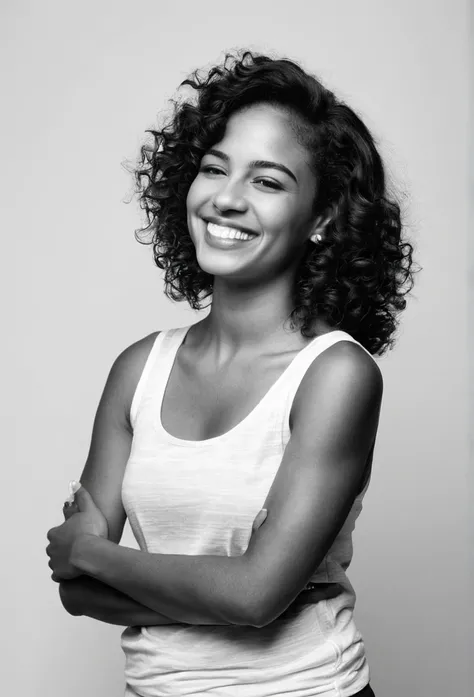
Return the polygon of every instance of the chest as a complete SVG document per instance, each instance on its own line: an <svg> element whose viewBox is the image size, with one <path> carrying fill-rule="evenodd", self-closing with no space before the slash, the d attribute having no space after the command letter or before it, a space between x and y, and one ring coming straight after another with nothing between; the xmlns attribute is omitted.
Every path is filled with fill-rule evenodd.
<svg viewBox="0 0 474 697"><path fill-rule="evenodd" d="M164 391L160 415L163 428L172 435L178 438L197 441L213 438L224 434L233 429L250 415L261 401L271 397L271 390L283 376L295 356L295 351L253 360L236 362L223 369L217 370L206 364L193 364L192 360L176 358Z"/></svg>

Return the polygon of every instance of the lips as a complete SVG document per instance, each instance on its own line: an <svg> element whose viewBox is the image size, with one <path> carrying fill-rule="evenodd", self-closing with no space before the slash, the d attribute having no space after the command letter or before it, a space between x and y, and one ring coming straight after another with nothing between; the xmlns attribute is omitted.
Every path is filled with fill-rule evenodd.
<svg viewBox="0 0 474 697"><path fill-rule="evenodd" d="M258 233L251 229L241 225L237 224L232 221L228 221L224 219L207 217L204 218L205 222L214 224L225 228L229 228L237 230L253 236L256 236Z"/></svg>
<svg viewBox="0 0 474 697"><path fill-rule="evenodd" d="M242 233L235 228L233 228L233 235L227 234L220 234L219 230L223 231L224 230L223 226L218 226L212 223L207 223L204 238L207 245L214 248L229 251L243 249L252 244L257 238L256 234L251 235Z"/></svg>

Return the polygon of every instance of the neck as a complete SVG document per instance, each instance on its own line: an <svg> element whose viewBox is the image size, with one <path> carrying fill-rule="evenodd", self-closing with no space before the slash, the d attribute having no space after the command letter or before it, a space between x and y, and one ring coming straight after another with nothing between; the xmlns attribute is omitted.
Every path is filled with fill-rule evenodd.
<svg viewBox="0 0 474 697"><path fill-rule="evenodd" d="M225 361L239 354L244 355L256 349L260 350L272 347L292 349L301 347L305 342L298 329L291 329L288 319L293 308L292 285L280 277L271 284L266 283L264 287L246 285L238 288L219 278L215 279L211 309L210 313L201 323L201 342L215 353L218 361Z"/></svg>

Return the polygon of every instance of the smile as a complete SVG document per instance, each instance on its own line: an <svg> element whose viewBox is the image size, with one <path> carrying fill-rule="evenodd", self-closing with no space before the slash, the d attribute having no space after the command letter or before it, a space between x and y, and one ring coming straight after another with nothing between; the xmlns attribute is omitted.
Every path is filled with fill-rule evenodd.
<svg viewBox="0 0 474 697"><path fill-rule="evenodd" d="M221 239L237 240L242 241L247 241L252 239L256 235L251 235L246 233L242 231L231 227L227 227L208 222L207 226L207 230L209 234L213 237Z"/></svg>

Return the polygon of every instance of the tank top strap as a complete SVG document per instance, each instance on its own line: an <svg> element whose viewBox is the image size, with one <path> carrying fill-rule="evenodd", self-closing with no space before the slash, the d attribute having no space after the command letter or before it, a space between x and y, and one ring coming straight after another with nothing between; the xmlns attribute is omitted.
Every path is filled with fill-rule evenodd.
<svg viewBox="0 0 474 697"><path fill-rule="evenodd" d="M238 428L233 429L228 433L229 438L241 436L244 429L252 431L256 428L259 432L263 422L272 430L277 428L281 433L282 442L285 447L290 435L289 417L296 392L307 370L314 360L325 350L336 343L343 340L358 343L350 334L341 330L333 330L312 340L296 356L272 386L259 403ZM135 391L130 410L130 422L134 429L139 411L148 404L160 405L177 352L183 342L188 331L192 325L187 326L165 330L158 334L151 349Z"/></svg>
<svg viewBox="0 0 474 697"><path fill-rule="evenodd" d="M279 405L281 420L280 422L283 446L285 446L289 439L291 433L290 431L289 418L296 393L306 373L311 365L317 358L321 354L328 348L341 341L348 341L358 344L375 362L375 360L368 350L364 347L348 333L342 330L333 330L317 337L304 348L297 355L285 372L279 385L279 395L273 395Z"/></svg>
<svg viewBox="0 0 474 697"><path fill-rule="evenodd" d="M130 409L130 422L133 429L135 424L140 406L146 393L149 389L153 391L154 396L159 398L164 390L177 352L179 347L183 341L186 334L192 325L183 327L173 328L159 332L150 351L135 390Z"/></svg>

